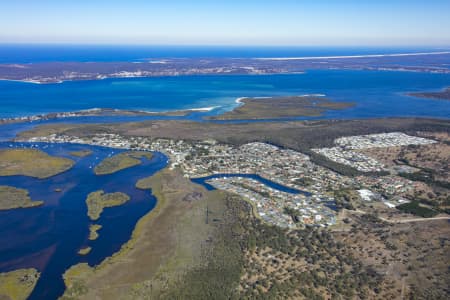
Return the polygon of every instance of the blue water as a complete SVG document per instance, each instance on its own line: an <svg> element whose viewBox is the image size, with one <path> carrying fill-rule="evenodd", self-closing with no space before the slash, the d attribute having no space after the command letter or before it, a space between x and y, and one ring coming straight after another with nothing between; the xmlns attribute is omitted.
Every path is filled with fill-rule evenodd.
<svg viewBox="0 0 450 300"><path fill-rule="evenodd" d="M140 61L152 58L245 58L268 57L305 57L328 56L355 55L403 53L407 53L441 51L448 50L443 48L417 47L387 47L382 48L378 47L261 47L211 46L148 46L92 45L49 45L7 44L0 44L0 63L35 63L39 62L72 61L83 62L96 61L100 62L115 61Z"/></svg>
<svg viewBox="0 0 450 300"><path fill-rule="evenodd" d="M72 265L81 262L87 262L92 266L98 264L105 258L116 252L129 239L137 220L155 207L156 199L149 191L137 190L134 185L139 179L153 174L167 165L167 157L160 153L155 153L151 160L143 159L141 165L120 171L110 175L96 176L91 168L108 155L121 152L121 150L93 146L69 144L51 144L39 143L39 148L50 154L71 158L77 162L72 169L47 179L40 180L24 176L10 176L0 177L0 185L8 185L28 189L33 200L42 200L46 203L41 207L0 211L0 273L21 268L34 267L43 273L30 299L55 299L64 292L64 284L62 278L64 271ZM86 198L89 193L101 189L107 192L124 192L130 196L131 200L121 206L105 209L97 223L103 226L99 232L100 236L96 241L88 241L89 225L92 223L87 216ZM69 152L87 148L93 151L92 155L82 158L71 157ZM91 246L92 250L87 256L78 256L77 251L84 246ZM29 147L30 144L0 143L0 149L11 146L17 147ZM61 188L63 192L55 192L55 188Z"/></svg>
<svg viewBox="0 0 450 300"><path fill-rule="evenodd" d="M354 108L327 113L326 118L354 118L411 116L448 118L450 114L450 104L446 101L432 100L405 96L404 93L417 91L438 90L450 85L450 74L439 74L404 72L372 71L352 71L323 70L319 71L309 71L305 74L254 76L195 76L123 79L113 79L94 81L65 82L61 84L38 85L27 83L0 81L0 117L11 117L54 112L72 111L97 107L103 107L123 109L139 109L151 111L159 111L218 106L212 113L218 114L236 106L235 99L244 96L262 96L293 95L314 93L325 94L336 101L351 101L357 104Z"/></svg>
<svg viewBox="0 0 450 300"><path fill-rule="evenodd" d="M190 179L195 183L203 185L206 189L211 190L216 189L205 181L216 178L231 177L240 177L253 179L258 181L267 186L276 190L288 193L295 194L303 194L307 196L311 196L311 193L305 191L299 190L282 185L260 176L255 174L228 174L222 173L224 174L216 174L204 177L198 178L194 178Z"/></svg>
<svg viewBox="0 0 450 300"><path fill-rule="evenodd" d="M405 96L406 92L439 90L450 85L450 74L440 74L397 72L324 70L320 71L309 71L305 74L254 76L190 76L65 82L61 84L38 85L27 83L0 81L0 118L35 115L44 113L74 111L96 107L161 111L218 106L209 113L193 113L186 117L83 117L15 124L0 125L0 141L12 139L18 133L40 124L57 123L98 123L141 121L151 119L187 119L205 122L202 117L222 113L236 107L235 98L243 97L313 94L324 94L337 101L351 101L356 103L355 107L339 111L329 111L322 118L346 119L380 117L425 117L450 118L450 105L448 101L431 100ZM83 158L70 157L78 162L71 170L48 179L40 180L22 176L0 177L0 185L6 184L29 189L32 199L45 200L45 205L37 208L5 211L0 212L0 272L26 267L36 267L43 273L31 299L56 299L63 291L64 286L61 276L66 268L79 262L87 262L92 265L97 264L120 248L128 239L138 219L154 207L156 200L149 192L137 190L134 185L138 179L155 173L167 164L167 157L157 153L151 161L143 159L143 164L111 175L95 176L90 167L115 150L107 148L65 144L61 145L40 144L47 153L69 157L68 152L82 148L88 148L94 151L93 155ZM357 48L294 48L191 47L54 46L0 45L0 63L34 63L54 61L140 61L151 58L190 57L267 57L324 56L441 51L445 49ZM133 198L123 206L106 209L99 222L103 227L98 240L92 242L87 240L90 221L86 215L85 199L88 193L99 189L125 192ZM291 193L308 193L283 186L255 175L233 174L255 179L275 189ZM76 254L80 247L90 245L94 249L84 258ZM212 189L205 181L208 177L192 180ZM64 188L62 193L53 192L55 188ZM7 147L10 143L0 143L0 148Z"/></svg>

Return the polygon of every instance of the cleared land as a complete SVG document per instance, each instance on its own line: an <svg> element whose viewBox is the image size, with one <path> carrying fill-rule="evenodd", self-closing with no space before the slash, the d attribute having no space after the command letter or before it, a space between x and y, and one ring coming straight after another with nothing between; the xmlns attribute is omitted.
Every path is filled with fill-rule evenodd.
<svg viewBox="0 0 450 300"><path fill-rule="evenodd" d="M86 202L88 209L87 213L91 220L95 220L99 219L102 212L104 208L118 206L123 204L127 202L130 198L129 196L125 194L120 192L110 193L105 193L101 190L99 191L93 192L88 195Z"/></svg>
<svg viewBox="0 0 450 300"><path fill-rule="evenodd" d="M5 273L0 273L0 299L5 300L23 300L27 299L33 290L41 274L35 269L29 268L31 269L21 269Z"/></svg>
<svg viewBox="0 0 450 300"><path fill-rule="evenodd" d="M354 106L354 103L344 102L335 102L323 97L309 96L287 96L285 97L251 98L245 98L240 100L242 105L229 112L211 118L211 119L226 120L266 119L283 118L307 116L321 116L326 110L340 110Z"/></svg>
<svg viewBox="0 0 450 300"><path fill-rule="evenodd" d="M425 98L435 99L440 100L450 100L450 88L447 88L443 90L438 92L427 92L409 93L408 95L416 97Z"/></svg>
<svg viewBox="0 0 450 300"><path fill-rule="evenodd" d="M32 201L27 190L13 187L9 186L0 186L0 210L5 210L19 208L27 208L39 206L43 205L44 201Z"/></svg>
<svg viewBox="0 0 450 300"><path fill-rule="evenodd" d="M132 167L141 164L141 158L146 157L147 159L151 159L152 155L150 152L130 151L118 154L111 157L106 158L95 167L94 171L96 175L105 175L114 173L124 169Z"/></svg>
<svg viewBox="0 0 450 300"><path fill-rule="evenodd" d="M74 161L66 158L51 156L42 151L34 149L8 149L4 150L0 150L0 176L24 175L39 178L41 179L50 177L69 170L74 165Z"/></svg>

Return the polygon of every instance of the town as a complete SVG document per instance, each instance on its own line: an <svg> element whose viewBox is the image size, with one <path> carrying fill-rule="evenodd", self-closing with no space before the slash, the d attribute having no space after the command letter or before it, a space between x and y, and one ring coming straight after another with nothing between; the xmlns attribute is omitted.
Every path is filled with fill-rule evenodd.
<svg viewBox="0 0 450 300"><path fill-rule="evenodd" d="M284 149L265 143L257 142L249 143L239 146L218 143L214 140L192 141L161 139L153 139L146 137L127 137L114 134L99 134L84 138L54 134L44 137L33 137L28 142L72 143L87 144L117 148L148 151L160 151L170 158L170 169L180 168L185 176L192 179L212 176L205 182L218 189L223 190L240 195L252 204L258 217L268 223L282 227L291 228L306 226L329 226L335 224L337 214L335 205L335 192L348 189L358 190L363 201L379 201L389 208L393 208L402 203L408 202L405 196L414 192L418 183L393 174L386 174L382 176L367 176L361 175L353 177L345 176L312 162L308 155L289 149ZM353 154L352 150L373 147L389 147L401 145L434 143L435 141L394 132L383 134L347 137L335 140L337 147L313 150L333 160L365 171L376 171L383 170L383 166L374 159L356 152ZM290 192L268 186L254 178L238 175L255 175L284 187Z"/></svg>
<svg viewBox="0 0 450 300"><path fill-rule="evenodd" d="M333 161L350 166L362 172L376 172L387 171L386 167L381 163L374 159L356 151L369 148L382 148L411 145L423 145L436 143L435 141L419 137L410 136L399 132L394 132L390 133L376 134L358 136L342 137L335 140L336 147L316 149L313 149L313 151L322 155Z"/></svg>

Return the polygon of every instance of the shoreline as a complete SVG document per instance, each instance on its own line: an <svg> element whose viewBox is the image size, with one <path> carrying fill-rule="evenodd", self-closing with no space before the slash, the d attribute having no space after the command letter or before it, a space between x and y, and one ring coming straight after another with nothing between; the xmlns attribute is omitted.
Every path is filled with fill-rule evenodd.
<svg viewBox="0 0 450 300"><path fill-rule="evenodd" d="M252 97L240 97L235 100L235 103L241 104L245 103L242 101L245 99L267 99L279 97L283 97L283 95L279 95L281 96L270 96ZM326 97L326 94L322 94L318 93L319 94L309 94L291 95L287 95L286 97Z"/></svg>
<svg viewBox="0 0 450 300"><path fill-rule="evenodd" d="M428 52L408 53L404 53L382 54L378 54L356 55L330 56L305 57L276 57L256 58L253 59L257 60L271 60L275 61L292 60L310 60L333 59L341 59L364 58L368 58L391 57L395 57L416 56L437 55L441 55L450 54L450 51L442 51L438 52Z"/></svg>
<svg viewBox="0 0 450 300"><path fill-rule="evenodd" d="M219 104L218 106L214 106L195 108L180 109L161 111L160 112L156 111L116 109L104 108L91 108L68 112L56 112L25 116L6 118L0 118L0 125L15 123L20 123L40 121L61 119L68 118L93 117L108 117L145 116L154 116L181 117L189 115L190 113L197 112L204 113L212 111L221 107Z"/></svg>
<svg viewBox="0 0 450 300"><path fill-rule="evenodd" d="M64 82L63 80L53 81L49 82L45 82L37 80L16 79L12 79L0 78L0 81L15 82L23 83L38 84L38 85L45 84L60 84Z"/></svg>

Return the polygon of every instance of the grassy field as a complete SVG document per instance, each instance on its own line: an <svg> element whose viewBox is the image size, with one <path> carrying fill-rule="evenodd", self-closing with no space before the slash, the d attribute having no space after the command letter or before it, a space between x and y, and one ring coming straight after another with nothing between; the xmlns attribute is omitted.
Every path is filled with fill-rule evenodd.
<svg viewBox="0 0 450 300"><path fill-rule="evenodd" d="M29 268L31 269L21 269L5 273L0 273L0 299L5 300L26 300L33 290L39 278L40 274L36 269Z"/></svg>
<svg viewBox="0 0 450 300"><path fill-rule="evenodd" d="M256 98L246 98L239 101L244 104L231 111L218 116L211 117L211 119L226 120L266 119L283 118L307 116L321 116L326 110L340 110L354 106L354 104L347 102L334 102L322 97L306 96L288 96L284 97Z"/></svg>
<svg viewBox="0 0 450 300"><path fill-rule="evenodd" d="M13 187L9 186L0 186L0 210L5 210L17 208L27 208L39 206L43 205L44 201L32 201L27 190Z"/></svg>
<svg viewBox="0 0 450 300"><path fill-rule="evenodd" d="M131 198L125 194L120 192L110 193L105 193L101 190L99 191L93 192L88 195L86 202L88 209L87 213L90 219L94 221L99 219L102 212L103 212L104 208L118 206L123 204Z"/></svg>
<svg viewBox="0 0 450 300"><path fill-rule="evenodd" d="M146 159L151 159L152 155L150 152L130 151L118 154L111 157L106 158L95 167L94 171L96 175L102 175L111 174L127 168L129 168L140 164L142 156L148 158Z"/></svg>
<svg viewBox="0 0 450 300"><path fill-rule="evenodd" d="M51 156L42 151L34 149L8 149L4 150L0 150L0 176L24 175L39 178L47 178L58 174L68 170L73 166L74 161L66 158Z"/></svg>

